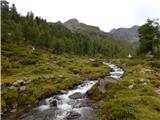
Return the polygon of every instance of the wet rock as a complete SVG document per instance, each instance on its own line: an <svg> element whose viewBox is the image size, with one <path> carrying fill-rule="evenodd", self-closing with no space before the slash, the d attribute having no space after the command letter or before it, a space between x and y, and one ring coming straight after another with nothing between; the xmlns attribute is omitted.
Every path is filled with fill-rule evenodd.
<svg viewBox="0 0 160 120"><path fill-rule="evenodd" d="M50 100L49 101L50 105L53 107L57 107L57 100L56 99L52 99Z"/></svg>
<svg viewBox="0 0 160 120"><path fill-rule="evenodd" d="M17 90L17 87L14 86L10 86L9 89L13 90Z"/></svg>
<svg viewBox="0 0 160 120"><path fill-rule="evenodd" d="M85 98L85 95L79 92L77 92L69 96L69 98L74 99L80 99Z"/></svg>
<svg viewBox="0 0 160 120"><path fill-rule="evenodd" d="M12 84L14 85L12 86L20 86L24 85L24 80L18 80Z"/></svg>
<svg viewBox="0 0 160 120"><path fill-rule="evenodd" d="M74 107L76 108L87 107L91 107L95 106L95 102L91 100L87 99L85 99L80 102L80 103L75 105Z"/></svg>
<svg viewBox="0 0 160 120"><path fill-rule="evenodd" d="M81 114L77 113L79 112L71 111L67 117L65 118L68 120L77 120L80 116L81 118Z"/></svg>
<svg viewBox="0 0 160 120"><path fill-rule="evenodd" d="M21 91L25 91L26 90L26 86L22 86L18 89Z"/></svg>
<svg viewBox="0 0 160 120"><path fill-rule="evenodd" d="M41 105L47 105L47 102L44 100L40 100L38 104Z"/></svg>

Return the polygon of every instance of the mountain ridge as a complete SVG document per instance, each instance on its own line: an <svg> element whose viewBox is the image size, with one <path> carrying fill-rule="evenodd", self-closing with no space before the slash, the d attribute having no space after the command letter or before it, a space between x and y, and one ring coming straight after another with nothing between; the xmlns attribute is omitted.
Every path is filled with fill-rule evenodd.
<svg viewBox="0 0 160 120"><path fill-rule="evenodd" d="M66 27L72 31L73 32L77 32L90 35L95 37L95 36L99 38L112 38L116 39L123 40L131 42L137 42L139 39L138 34L138 30L139 26L137 25L135 25L129 28L121 27L116 29L114 28L110 31L109 32L105 32L101 30L98 26L88 25L84 23L79 22L76 18L73 18L63 23L65 27Z"/></svg>
<svg viewBox="0 0 160 120"><path fill-rule="evenodd" d="M138 33L139 26L137 25L135 25L129 28L124 28L120 27L122 28L116 28L118 29L113 28L109 33L115 37L116 38L122 39L123 40L127 40L131 42L137 42L139 40Z"/></svg>
<svg viewBox="0 0 160 120"><path fill-rule="evenodd" d="M98 26L89 25L84 23L79 22L77 19L73 18L74 19L69 19L69 20L63 23L65 27L66 27L73 32L78 33L80 33L88 36L92 38L93 39L108 39L106 40L114 39L112 35L108 33L101 30L100 29Z"/></svg>

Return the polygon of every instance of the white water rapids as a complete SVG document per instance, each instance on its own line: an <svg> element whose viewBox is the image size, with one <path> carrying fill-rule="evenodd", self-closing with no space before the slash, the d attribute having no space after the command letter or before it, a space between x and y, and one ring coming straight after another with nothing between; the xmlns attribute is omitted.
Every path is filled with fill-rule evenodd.
<svg viewBox="0 0 160 120"><path fill-rule="evenodd" d="M67 91L67 93L56 95L49 98L46 98L43 102L43 104L42 104L27 114L21 116L20 120L87 120L93 120L95 116L91 117L94 113L91 113L92 109L92 107L90 106L81 105L88 99L86 97L78 99L72 99L68 96L70 96L76 93L80 93L83 95L97 83L97 80L94 81L88 80L86 81L85 81L80 85L79 85L74 89ZM116 80L120 79L124 73L124 71L120 68L113 64L105 62L102 63L108 66L112 69L112 71L108 77L110 77ZM67 117L71 112L75 112L79 114L80 116L80 118L76 119L67 118ZM52 101L56 101L56 107L51 106L51 102L54 102Z"/></svg>

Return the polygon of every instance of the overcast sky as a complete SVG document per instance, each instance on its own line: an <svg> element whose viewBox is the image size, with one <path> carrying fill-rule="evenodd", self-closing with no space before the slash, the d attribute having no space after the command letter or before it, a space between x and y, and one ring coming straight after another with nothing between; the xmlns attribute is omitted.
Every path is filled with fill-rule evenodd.
<svg viewBox="0 0 160 120"><path fill-rule="evenodd" d="M17 9L22 15L26 15L28 11L33 11L33 12L36 16L40 16L50 22L54 22L59 21L64 22L72 18L76 18L81 22L91 25L98 26L101 30L105 31L109 31L113 28L126 27L130 27L134 25L140 25L144 23L148 17L151 18L160 18L160 0L8 0L11 4L15 2Z"/></svg>

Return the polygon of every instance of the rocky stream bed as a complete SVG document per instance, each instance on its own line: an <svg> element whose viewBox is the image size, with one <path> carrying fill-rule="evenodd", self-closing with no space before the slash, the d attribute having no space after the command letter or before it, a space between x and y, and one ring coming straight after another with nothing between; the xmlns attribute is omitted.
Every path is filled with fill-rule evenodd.
<svg viewBox="0 0 160 120"><path fill-rule="evenodd" d="M92 88L98 81L99 80L85 80L82 84L70 90L66 91L62 91L61 94L56 95L45 99L39 102L39 107L38 105L35 109L34 107L30 112L26 113L19 118L19 120L98 120L94 110L95 106L93 101L87 98L86 92ZM113 80L117 80L121 78L124 73L124 71L120 68L113 64L105 62L102 63L106 65L107 65L113 70L105 77L109 77L113 79Z"/></svg>

